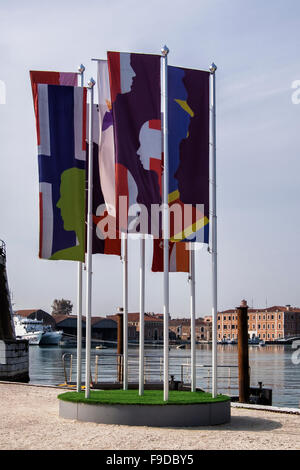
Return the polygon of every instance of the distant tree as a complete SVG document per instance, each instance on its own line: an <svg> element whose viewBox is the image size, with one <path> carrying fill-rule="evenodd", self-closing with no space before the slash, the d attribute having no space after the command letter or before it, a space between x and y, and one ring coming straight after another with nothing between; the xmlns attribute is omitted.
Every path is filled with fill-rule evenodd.
<svg viewBox="0 0 300 470"><path fill-rule="evenodd" d="M72 311L73 305L70 300L61 299L61 300L56 299L53 301L52 310L52 315L58 314L71 315Z"/></svg>

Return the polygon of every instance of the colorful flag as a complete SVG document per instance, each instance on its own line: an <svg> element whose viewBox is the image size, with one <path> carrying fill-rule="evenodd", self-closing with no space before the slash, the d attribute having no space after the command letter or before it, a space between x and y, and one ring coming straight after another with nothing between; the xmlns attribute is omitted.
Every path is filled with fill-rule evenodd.
<svg viewBox="0 0 300 470"><path fill-rule="evenodd" d="M147 210L147 227L140 226L140 233L151 233L151 204L161 204L161 164L162 158L161 123L160 56L150 55L113 52L108 52L108 63L115 147L115 157L116 167L115 172L116 206L117 223L119 228L130 232L136 219L142 211L142 204ZM125 208L121 205L121 200L125 201Z"/></svg>
<svg viewBox="0 0 300 470"><path fill-rule="evenodd" d="M67 86L42 84L38 83L39 77L37 72L31 72L31 76L36 117L37 129L39 173L40 199L40 233L39 254L40 258L84 261L85 245L85 169L86 147L86 88ZM70 78L76 74L57 74L60 78L66 75Z"/></svg>
<svg viewBox="0 0 300 470"><path fill-rule="evenodd" d="M60 72L38 71L30 71L30 75L32 90L34 104L34 108L36 119L36 124L38 140L38 145L40 144L39 140L40 136L39 124L38 101L37 85L40 84L58 85L71 86L77 86L78 77L78 73L68 72Z"/></svg>
<svg viewBox="0 0 300 470"><path fill-rule="evenodd" d="M121 240L115 229L116 226L114 217L108 213L102 190L100 183L101 172L99 170L99 116L99 106L95 104L93 108L93 129L92 133L93 137L93 202L92 206L93 220L93 229L92 252L94 254L109 254L121 256ZM86 159L87 163L86 167L86 190L88 186L88 144L87 142ZM107 234L109 225L114 228L111 239ZM87 119L87 129L88 127L88 117ZM87 203L86 205L86 212L87 210Z"/></svg>
<svg viewBox="0 0 300 470"><path fill-rule="evenodd" d="M183 225L188 233L196 232L193 239L189 238L189 241L196 241L208 243L209 229L209 98L209 72L168 66L168 121L169 127L168 131L169 141L169 204L171 209L175 204L184 205L192 205L192 219ZM187 239L182 231L182 241ZM196 208L196 204L204 206Z"/></svg>
<svg viewBox="0 0 300 470"><path fill-rule="evenodd" d="M111 99L109 77L107 60L98 60L98 90L99 112L100 139L99 146L99 168L100 180L103 196L106 204L108 213L115 218L116 215L116 205L115 200L116 196L115 191L115 160L114 137L113 121Z"/></svg>
<svg viewBox="0 0 300 470"><path fill-rule="evenodd" d="M169 241L169 272L189 272L189 256L188 243L176 243ZM159 239L153 239L153 247L152 270L154 272L164 272L164 267L163 240Z"/></svg>

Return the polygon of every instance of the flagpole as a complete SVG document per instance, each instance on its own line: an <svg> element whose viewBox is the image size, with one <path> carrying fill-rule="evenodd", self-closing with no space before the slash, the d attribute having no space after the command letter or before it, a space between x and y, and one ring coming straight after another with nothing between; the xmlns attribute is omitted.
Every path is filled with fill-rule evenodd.
<svg viewBox="0 0 300 470"><path fill-rule="evenodd" d="M123 389L126 390L128 389L128 237L127 233L122 232L122 243L123 247L122 251L123 271Z"/></svg>
<svg viewBox="0 0 300 470"><path fill-rule="evenodd" d="M196 334L195 327L195 252L194 247L192 242L189 243L190 253L190 296L190 303L191 325L191 391L194 392L196 391L196 345L195 338Z"/></svg>
<svg viewBox="0 0 300 470"><path fill-rule="evenodd" d="M82 277L83 263L78 261L77 284L77 392L81 392L82 370ZM82 63L78 68L78 72L80 76L80 86L83 87L84 85L84 74L85 68Z"/></svg>
<svg viewBox="0 0 300 470"><path fill-rule="evenodd" d="M168 97L167 93L168 87L168 62L167 58L169 51L168 47L165 45L161 50L163 58L163 72L162 76L163 80L163 87L162 91L163 103L163 137L164 159L163 184L163 233L164 265L164 305L163 309L164 319L164 401L168 401L169 393L169 221L168 198L168 116Z"/></svg>
<svg viewBox="0 0 300 470"><path fill-rule="evenodd" d="M93 225L92 214L93 192L93 132L92 134L93 126L93 114L94 88L95 82L92 77L87 85L90 91L89 119L88 152L88 201L87 224L87 243L86 266L87 275L86 296L86 359L85 382L86 387L85 390L85 398L89 398L90 394L90 381L91 359L91 316L92 294L92 235Z"/></svg>
<svg viewBox="0 0 300 470"><path fill-rule="evenodd" d="M140 320L139 343L139 395L144 395L144 324L145 302L145 237L142 233L140 240Z"/></svg>
<svg viewBox="0 0 300 470"><path fill-rule="evenodd" d="M217 395L217 225L216 202L216 73L217 67L214 63L210 66L211 82L211 92L210 96L211 102L211 143L211 164L212 204L212 240L211 244L212 264L212 341L212 395L215 399Z"/></svg>

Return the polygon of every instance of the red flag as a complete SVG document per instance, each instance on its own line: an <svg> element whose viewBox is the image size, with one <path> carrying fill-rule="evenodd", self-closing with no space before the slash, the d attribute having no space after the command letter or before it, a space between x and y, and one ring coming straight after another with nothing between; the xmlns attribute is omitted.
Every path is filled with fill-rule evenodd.
<svg viewBox="0 0 300 470"><path fill-rule="evenodd" d="M189 251L187 248L188 243L182 242L173 242L169 241L169 272L189 272ZM163 239L153 239L153 249L152 272L163 272L164 267L163 258Z"/></svg>

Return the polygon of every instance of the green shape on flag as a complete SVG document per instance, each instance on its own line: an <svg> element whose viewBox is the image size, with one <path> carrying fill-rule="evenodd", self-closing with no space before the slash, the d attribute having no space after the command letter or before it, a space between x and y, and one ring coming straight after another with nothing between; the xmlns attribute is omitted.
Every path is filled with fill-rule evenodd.
<svg viewBox="0 0 300 470"><path fill-rule="evenodd" d="M71 260L84 262L85 254L85 170L74 168L66 169L61 175L60 198L56 206L60 209L62 218L64 223L64 229L67 231L73 231L76 233L78 244L75 246L58 251L53 254L50 259L53 260Z"/></svg>

